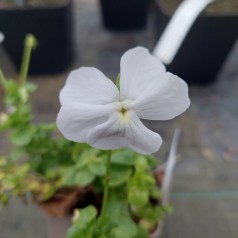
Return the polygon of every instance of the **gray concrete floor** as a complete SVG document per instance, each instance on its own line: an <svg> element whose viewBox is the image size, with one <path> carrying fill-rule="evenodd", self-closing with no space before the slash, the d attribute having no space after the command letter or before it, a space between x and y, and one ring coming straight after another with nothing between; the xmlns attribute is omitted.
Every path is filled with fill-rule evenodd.
<svg viewBox="0 0 238 238"><path fill-rule="evenodd" d="M185 114L171 121L152 123L153 128L163 136L164 143L157 155L163 161L168 150L174 128L179 127L183 131L179 145L179 159L175 172L171 202L174 208L173 213L166 218L163 238L194 238L198 237L209 238L237 238L238 234L238 181L238 102L237 98L238 86L238 42L237 42L214 84L202 87L190 86L191 107ZM141 32L120 34L107 31L101 25L99 8L97 0L78 0L75 6L75 19L76 43L75 52L77 57L72 68L76 68L80 66L94 66L98 68L111 78L115 78L119 70L119 64L120 58L124 51L140 44L152 50L154 44L153 25L151 21L146 30ZM33 204L27 207L17 199L13 199L9 206L0 211L0 238L46 238L47 229L44 214ZM63 85L68 72L52 76L29 77L39 85L39 89L32 98L36 121L54 121L59 108L58 95L60 89ZM14 77L16 74L4 50L0 47L0 66L8 76ZM0 147L3 152L7 142L1 135L0 142Z"/></svg>

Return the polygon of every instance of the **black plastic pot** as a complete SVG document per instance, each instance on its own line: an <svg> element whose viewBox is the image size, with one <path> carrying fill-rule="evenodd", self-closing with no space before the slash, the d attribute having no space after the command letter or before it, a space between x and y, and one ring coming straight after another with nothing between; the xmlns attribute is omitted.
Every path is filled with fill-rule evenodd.
<svg viewBox="0 0 238 238"><path fill-rule="evenodd" d="M105 27L111 30L123 31L132 30L138 30L143 29L146 25L147 22L148 8L150 0L100 0L101 5L102 19Z"/></svg>
<svg viewBox="0 0 238 238"><path fill-rule="evenodd" d="M20 68L22 56L24 38L27 33L31 33L35 35L39 42L39 45L33 53L32 56L30 68L30 74L49 74L58 73L67 69L70 65L73 59L72 32L72 13L71 9L72 5L72 0L66 0L64 5L56 6L57 7L28 8L0 9L0 30L5 34L5 38L3 45L18 69Z"/></svg>
<svg viewBox="0 0 238 238"><path fill-rule="evenodd" d="M168 71L178 75L190 84L204 84L213 82L215 79L238 36L238 15L206 15L202 14L195 22L189 32L171 64L167 66ZM156 31L156 40L158 40L163 32L171 17L171 16L165 13L162 8L158 8L156 16L155 33Z"/></svg>

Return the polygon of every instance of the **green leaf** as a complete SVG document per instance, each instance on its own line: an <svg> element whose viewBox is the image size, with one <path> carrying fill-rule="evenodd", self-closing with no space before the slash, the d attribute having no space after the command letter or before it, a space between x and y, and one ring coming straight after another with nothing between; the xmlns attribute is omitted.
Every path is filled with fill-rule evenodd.
<svg viewBox="0 0 238 238"><path fill-rule="evenodd" d="M67 233L67 238L76 238L81 237L88 238L92 238L91 233L92 235L93 229L93 223L96 218L97 214L97 211L95 207L90 205L91 206L85 207L87 208L79 209L77 210L78 216L79 217L74 218L73 224Z"/></svg>
<svg viewBox="0 0 238 238"><path fill-rule="evenodd" d="M126 165L130 166L134 165L136 157L134 152L128 149L123 149L125 150L120 150L112 154L112 161L111 159L112 164L115 164Z"/></svg>
<svg viewBox="0 0 238 238"><path fill-rule="evenodd" d="M90 162L90 159L96 156L98 152L96 149L88 147L88 145L85 149L85 144L77 144L76 146L75 144L72 155L73 161L75 161L77 165L77 168L81 168L83 167Z"/></svg>
<svg viewBox="0 0 238 238"><path fill-rule="evenodd" d="M95 176L90 170L86 169L81 169L83 170L78 170L75 176L75 184L79 185L77 186L82 186L82 187L90 184L95 178Z"/></svg>
<svg viewBox="0 0 238 238"><path fill-rule="evenodd" d="M0 192L0 208L3 206L7 205L9 201L9 197L5 194L1 194Z"/></svg>
<svg viewBox="0 0 238 238"><path fill-rule="evenodd" d="M111 220L117 222L119 217L123 214L128 214L128 211L126 211L128 207L127 208L127 203L125 199L124 198L122 199L118 198L117 194L114 194L112 191L111 194L106 210L106 211Z"/></svg>
<svg viewBox="0 0 238 238"><path fill-rule="evenodd" d="M82 229L87 227L87 224L91 222L95 219L97 215L97 211L95 207L91 205L85 208L81 209L77 209L79 214L79 216L73 221L74 225L76 225L78 229Z"/></svg>
<svg viewBox="0 0 238 238"><path fill-rule="evenodd" d="M23 128L16 129L12 131L10 135L10 140L11 138L12 143L18 146L24 146L30 143L31 140L34 134L34 129L31 127L21 127Z"/></svg>
<svg viewBox="0 0 238 238"><path fill-rule="evenodd" d="M76 169L72 169L72 167L67 167L69 168L64 168L58 169L59 173L60 171L62 176L63 181L62 184L67 186L71 186L75 185L75 179L76 173ZM55 170L51 171L51 176L56 176L54 175L54 171ZM49 175L49 171L48 174L49 178L50 177Z"/></svg>
<svg viewBox="0 0 238 238"><path fill-rule="evenodd" d="M130 217L122 216L118 218L118 225L115 229L115 236L119 238L129 238L134 237L137 233L137 228L136 224L132 221Z"/></svg>
<svg viewBox="0 0 238 238"><path fill-rule="evenodd" d="M79 169L83 168L84 167L85 167L88 162L89 159L87 155L86 156L84 152L80 157L79 155L76 161L74 160L76 163L76 167Z"/></svg>
<svg viewBox="0 0 238 238"><path fill-rule="evenodd" d="M89 148L90 149L89 145L82 143L75 143L73 148L72 155L72 159L76 162L78 162L81 158L82 153L89 153L87 152ZM87 155L83 155L83 157L87 157Z"/></svg>
<svg viewBox="0 0 238 238"><path fill-rule="evenodd" d="M95 157L93 158L91 158L89 165L88 163L89 169L93 174L94 174L98 176L102 176L105 175L106 171L106 164L105 159L101 157L102 158Z"/></svg>
<svg viewBox="0 0 238 238"><path fill-rule="evenodd" d="M26 88L22 86L23 87L19 87L19 95L22 103L26 103L28 101L29 97L29 95Z"/></svg>
<svg viewBox="0 0 238 238"><path fill-rule="evenodd" d="M141 156L138 156L135 162L135 168L137 172L138 173L142 173L147 170L149 169L146 157L139 155Z"/></svg>
<svg viewBox="0 0 238 238"><path fill-rule="evenodd" d="M138 207L142 207L146 205L148 203L149 199L149 192L147 188L144 188L139 186L135 186L131 185L133 186L128 186L128 200L131 205L134 205Z"/></svg>
<svg viewBox="0 0 238 238"><path fill-rule="evenodd" d="M111 165L111 173L110 177L109 186L112 187L118 186L126 182L131 174L132 172L132 168L120 165Z"/></svg>
<svg viewBox="0 0 238 238"><path fill-rule="evenodd" d="M37 90L38 86L36 84L29 82L28 82L24 85L26 89L29 93L35 92Z"/></svg>
<svg viewBox="0 0 238 238"><path fill-rule="evenodd" d="M153 229L164 217L164 216L167 212L163 206L148 204L147 206L139 209L135 212L137 217L140 217L140 225L146 229L149 230Z"/></svg>
<svg viewBox="0 0 238 238"><path fill-rule="evenodd" d="M119 199L117 195L112 193L107 207L107 213L110 218L110 221L114 223L115 225L114 231L113 234L114 234L114 238L130 238L135 236L137 232L137 227L135 223L131 220L130 215L128 208L128 204L126 200L123 198L124 199Z"/></svg>
<svg viewBox="0 0 238 238"><path fill-rule="evenodd" d="M138 226L138 231L136 236L132 238L149 238L149 236L150 238L149 233L145 228Z"/></svg>
<svg viewBox="0 0 238 238"><path fill-rule="evenodd" d="M9 156L11 160L12 161L16 161L23 157L25 155L25 151L21 148L17 147L19 148L12 149L10 153L10 156Z"/></svg>
<svg viewBox="0 0 238 238"><path fill-rule="evenodd" d="M0 113L0 132L1 132L6 129L9 128L11 123L9 122L11 121L9 115L5 113Z"/></svg>

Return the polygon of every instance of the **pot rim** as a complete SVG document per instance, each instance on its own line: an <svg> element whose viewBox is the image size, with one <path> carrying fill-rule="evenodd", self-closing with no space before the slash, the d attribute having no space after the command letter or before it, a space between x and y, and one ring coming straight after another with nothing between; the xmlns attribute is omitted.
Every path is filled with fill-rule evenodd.
<svg viewBox="0 0 238 238"><path fill-rule="evenodd" d="M236 13L230 13L232 14L226 13L217 13L219 14L214 13L204 14L205 13L200 14L199 18L207 19L214 18L227 18L238 17L238 12ZM172 17L174 13L175 12L169 12L160 0L155 0L157 6L163 14L167 17Z"/></svg>
<svg viewBox="0 0 238 238"><path fill-rule="evenodd" d="M64 3L63 3L59 5L42 6L28 6L18 7L14 6L4 7L0 8L0 12L6 12L23 11L31 11L48 10L56 10L63 9L69 5L74 0L64 0Z"/></svg>
<svg viewBox="0 0 238 238"><path fill-rule="evenodd" d="M162 205L168 205L169 203L171 188L173 177L174 170L176 163L177 148L181 132L180 129L176 128L174 132L171 145L170 148L168 157L166 163L159 166L156 170L157 171L163 171L164 175L161 187L162 196L162 200L161 201ZM150 234L150 238L157 238L161 235L163 230L164 220L161 220L157 225L157 226L154 232Z"/></svg>

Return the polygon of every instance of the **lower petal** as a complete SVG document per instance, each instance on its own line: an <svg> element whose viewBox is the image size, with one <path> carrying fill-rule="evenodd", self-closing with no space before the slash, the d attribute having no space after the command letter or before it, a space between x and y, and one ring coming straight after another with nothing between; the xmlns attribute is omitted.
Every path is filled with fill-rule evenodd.
<svg viewBox="0 0 238 238"><path fill-rule="evenodd" d="M129 148L139 153L146 154L150 154L156 152L160 147L162 143L162 139L161 139L160 135L152 131L145 127L136 114L132 112L130 112L129 118L128 122L123 122L120 120L119 113L114 113L107 121L102 124L95 127L88 135L87 139L87 143L99 149L110 149Z"/></svg>
<svg viewBox="0 0 238 238"><path fill-rule="evenodd" d="M130 122L127 126L125 130L125 136L130 148L135 151L142 154L150 154L154 153L158 151L162 143L162 139L159 134L156 133L152 131L146 127L144 125L140 120L136 114L134 114L131 118Z"/></svg>
<svg viewBox="0 0 238 238"><path fill-rule="evenodd" d="M87 143L91 145L96 148L101 149L110 150L123 148L127 147L127 144L122 134L122 131L120 127L120 123L118 121L118 113L113 113L107 121L103 123L98 125L88 134L87 139Z"/></svg>

